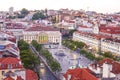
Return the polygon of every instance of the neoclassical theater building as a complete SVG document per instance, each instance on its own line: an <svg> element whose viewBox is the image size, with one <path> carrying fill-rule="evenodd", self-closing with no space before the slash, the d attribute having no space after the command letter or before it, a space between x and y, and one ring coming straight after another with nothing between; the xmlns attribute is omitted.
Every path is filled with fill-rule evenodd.
<svg viewBox="0 0 120 80"><path fill-rule="evenodd" d="M61 40L62 36L59 30L51 27L46 27L37 26L33 27L29 27L31 28L25 30L23 33L23 38L26 42L30 43L33 41L31 40L36 40L38 43L43 44L51 44L49 43L56 44L61 44Z"/></svg>

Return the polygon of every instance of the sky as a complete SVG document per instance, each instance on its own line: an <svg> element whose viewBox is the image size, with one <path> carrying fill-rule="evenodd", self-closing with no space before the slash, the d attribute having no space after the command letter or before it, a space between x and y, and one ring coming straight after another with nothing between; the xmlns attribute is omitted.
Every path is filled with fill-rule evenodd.
<svg viewBox="0 0 120 80"><path fill-rule="evenodd" d="M22 10L20 9L25 8L29 10L39 10L47 8L48 9L54 9L56 10L61 8L65 8L78 10L82 9L86 11L94 11L102 13L110 13L119 12L120 10L120 0L0 0L0 11L8 11L10 7L14 7L15 12L17 10Z"/></svg>

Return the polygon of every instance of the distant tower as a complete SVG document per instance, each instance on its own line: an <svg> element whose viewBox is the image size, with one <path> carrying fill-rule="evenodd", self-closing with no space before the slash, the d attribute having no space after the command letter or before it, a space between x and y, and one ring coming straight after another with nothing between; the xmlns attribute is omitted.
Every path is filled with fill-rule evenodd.
<svg viewBox="0 0 120 80"><path fill-rule="evenodd" d="M10 7L9 10L10 15L12 15L14 10L14 8L12 7Z"/></svg>
<svg viewBox="0 0 120 80"><path fill-rule="evenodd" d="M46 17L48 14L48 9L46 8L44 14L45 12Z"/></svg>
<svg viewBox="0 0 120 80"><path fill-rule="evenodd" d="M99 26L97 22L95 22L94 25L93 29L93 33L98 34L99 34Z"/></svg>

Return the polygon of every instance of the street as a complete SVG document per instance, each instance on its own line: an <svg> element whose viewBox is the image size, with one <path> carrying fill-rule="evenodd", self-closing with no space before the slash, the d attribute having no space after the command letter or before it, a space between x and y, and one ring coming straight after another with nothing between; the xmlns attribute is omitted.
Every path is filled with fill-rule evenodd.
<svg viewBox="0 0 120 80"><path fill-rule="evenodd" d="M40 79L43 80L58 80L51 72L46 66L44 68L40 68Z"/></svg>
<svg viewBox="0 0 120 80"><path fill-rule="evenodd" d="M40 69L40 79L38 80L59 80L50 70L47 65L45 65L46 62L42 59L44 58L41 58L41 57L37 51L36 51L32 45L30 45L31 50L37 55L35 56L38 56L40 61L44 62L44 68L43 66L42 68L40 67L39 71Z"/></svg>

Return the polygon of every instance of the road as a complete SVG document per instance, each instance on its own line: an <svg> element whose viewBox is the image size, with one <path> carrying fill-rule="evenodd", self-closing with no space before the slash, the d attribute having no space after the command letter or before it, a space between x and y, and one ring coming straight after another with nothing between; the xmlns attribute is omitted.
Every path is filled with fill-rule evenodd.
<svg viewBox="0 0 120 80"><path fill-rule="evenodd" d="M50 70L48 67L48 66L45 65L45 63L44 63L44 67L40 68L40 79L38 80L59 80ZM31 44L30 46L31 50L35 53L42 62L44 62L43 59L43 57L41 60L41 57L38 52L34 49L34 46L33 48Z"/></svg>
<svg viewBox="0 0 120 80"><path fill-rule="evenodd" d="M46 67L40 69L40 79L43 80L58 80L51 72L48 68L49 67L44 66Z"/></svg>

